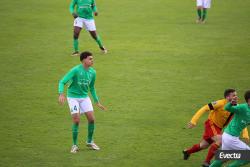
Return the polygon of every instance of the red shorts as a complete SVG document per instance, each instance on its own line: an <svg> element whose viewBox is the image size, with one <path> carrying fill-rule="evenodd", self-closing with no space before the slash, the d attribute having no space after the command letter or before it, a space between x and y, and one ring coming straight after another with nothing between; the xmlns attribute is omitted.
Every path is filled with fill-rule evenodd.
<svg viewBox="0 0 250 167"><path fill-rule="evenodd" d="M222 133L222 129L215 125L212 121L208 120L204 123L205 128L203 136L203 139L206 140L209 144L213 143L212 137L217 135L221 135Z"/></svg>

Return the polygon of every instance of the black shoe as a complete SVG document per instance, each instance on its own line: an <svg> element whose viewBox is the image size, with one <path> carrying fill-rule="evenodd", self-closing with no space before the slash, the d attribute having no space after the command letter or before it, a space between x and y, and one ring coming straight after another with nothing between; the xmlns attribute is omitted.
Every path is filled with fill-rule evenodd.
<svg viewBox="0 0 250 167"><path fill-rule="evenodd" d="M202 167L209 167L211 165L209 164L206 162L205 161L202 165Z"/></svg>
<svg viewBox="0 0 250 167"><path fill-rule="evenodd" d="M74 54L73 52L71 56L79 56L79 52L77 51L74 52Z"/></svg>
<svg viewBox="0 0 250 167"><path fill-rule="evenodd" d="M183 158L184 160L188 160L188 159L190 155L189 153L188 155L188 152L184 150L182 153L183 153Z"/></svg>

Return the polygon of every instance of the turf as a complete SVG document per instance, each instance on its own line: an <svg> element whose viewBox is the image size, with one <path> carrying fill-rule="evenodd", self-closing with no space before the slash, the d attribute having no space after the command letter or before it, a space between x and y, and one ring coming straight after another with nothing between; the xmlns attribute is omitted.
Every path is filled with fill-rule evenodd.
<svg viewBox="0 0 250 167"><path fill-rule="evenodd" d="M86 136L86 119L82 117L80 129L80 153L73 155L69 153L72 142L71 135L71 120L67 105L61 106L57 104L58 92L57 94L58 81L70 68L79 63L78 58L69 56L72 52L72 24L73 20L68 9L70 1L48 0L39 1L27 0L12 1L2 0L0 4L0 16L1 20L0 29L1 81L0 92L1 109L0 126L1 136L0 166L13 167L32 167L36 166L61 167L100 166L104 167L131 166L149 167L154 166L183 167L190 167L199 166L203 161L207 151L203 151L192 156L189 161L183 161L181 152L184 148L196 143L200 140L203 129L203 122L208 115L204 115L195 129L189 130L185 129L186 124L199 107L214 100L222 98L224 89L232 87L237 89L242 103L244 90L249 89L250 42L249 1L241 0L213 1L212 7L208 12L208 19L206 24L202 25L195 24L196 15L194 2L190 1L162 0L130 1L107 0L103 1L97 0L99 15L96 19L97 29L109 51L108 55L101 55L96 44L84 30L80 37L80 51L88 50L94 53L97 76L96 88L101 101L108 108L108 112L102 112L96 108L97 129L95 135L95 140L102 150L98 152L87 150L84 144Z"/></svg>

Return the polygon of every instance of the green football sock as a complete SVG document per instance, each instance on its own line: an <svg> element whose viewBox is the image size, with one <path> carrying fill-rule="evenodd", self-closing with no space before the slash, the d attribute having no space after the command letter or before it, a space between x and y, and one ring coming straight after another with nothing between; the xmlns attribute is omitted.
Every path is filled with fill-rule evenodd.
<svg viewBox="0 0 250 167"><path fill-rule="evenodd" d="M78 39L74 39L73 44L75 52L78 52L79 51L78 44Z"/></svg>
<svg viewBox="0 0 250 167"><path fill-rule="evenodd" d="M206 19L207 15L207 9L204 8L203 11L202 20L204 21Z"/></svg>
<svg viewBox="0 0 250 167"><path fill-rule="evenodd" d="M95 124L93 123L88 123L88 137L87 142L90 143L91 143L93 139L93 135L95 127Z"/></svg>
<svg viewBox="0 0 250 167"><path fill-rule="evenodd" d="M73 140L73 144L76 145L78 144L77 137L78 139L78 132L79 124L77 124L73 123L72 128L72 134Z"/></svg>
<svg viewBox="0 0 250 167"><path fill-rule="evenodd" d="M221 167L223 163L221 160L217 160L213 161L213 163L209 166L212 167Z"/></svg>
<svg viewBox="0 0 250 167"><path fill-rule="evenodd" d="M103 47L102 41L100 37L101 36L97 36L96 41L99 47Z"/></svg>
<svg viewBox="0 0 250 167"><path fill-rule="evenodd" d="M228 167L239 167L245 165L249 163L249 161L237 160L234 161L227 166Z"/></svg>
<svg viewBox="0 0 250 167"><path fill-rule="evenodd" d="M197 9L198 18L201 19L202 15L201 9Z"/></svg>

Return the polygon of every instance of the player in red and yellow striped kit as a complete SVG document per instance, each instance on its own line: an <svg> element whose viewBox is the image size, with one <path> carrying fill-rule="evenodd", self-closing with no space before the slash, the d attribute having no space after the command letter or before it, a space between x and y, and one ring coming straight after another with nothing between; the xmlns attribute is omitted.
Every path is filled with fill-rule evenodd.
<svg viewBox="0 0 250 167"><path fill-rule="evenodd" d="M201 165L204 167L208 167L216 151L220 146L221 144L221 140L222 130L228 123L231 119L233 115L229 112L225 110L224 111L224 106L233 98L237 96L236 91L233 89L229 89L225 90L224 95L225 99L222 99L208 104L199 109L188 124L188 128L192 128L196 126L199 119L205 112L209 112L210 111L208 118L205 122L204 125L205 127L203 136L201 142L192 146L192 147L183 151L184 156L184 160L187 160L191 154L207 148L210 146L205 162ZM248 132L246 128L243 131L243 138L249 140Z"/></svg>

